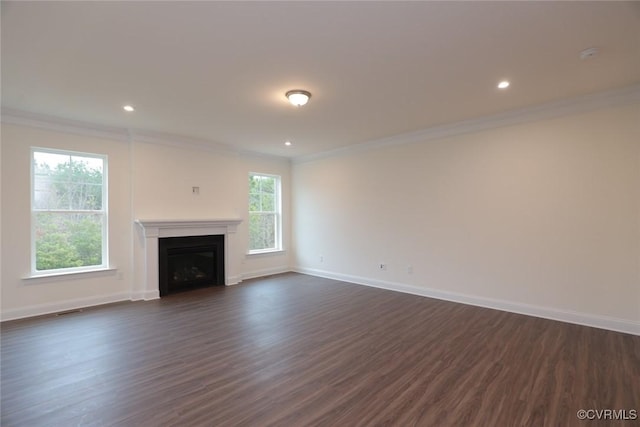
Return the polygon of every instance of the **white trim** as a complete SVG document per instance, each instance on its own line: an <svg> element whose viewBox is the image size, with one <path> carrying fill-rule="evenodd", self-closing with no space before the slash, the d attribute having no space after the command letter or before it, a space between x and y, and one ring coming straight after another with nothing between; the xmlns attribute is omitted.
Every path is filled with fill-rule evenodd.
<svg viewBox="0 0 640 427"><path fill-rule="evenodd" d="M108 188L109 176L108 155L81 151L68 150L31 146L30 151L30 259L31 272L27 279L38 277L62 275L93 271L109 270L109 208L108 204L109 194ZM80 213L100 216L101 222L101 264L88 266L41 270L36 269L37 262L36 239L36 215L42 213ZM96 159L102 161L101 209L97 210L51 209L36 208L35 193L36 172L34 168L36 154L47 154L68 156L70 163L72 157Z"/></svg>
<svg viewBox="0 0 640 427"><path fill-rule="evenodd" d="M243 281L243 279L242 275L234 275L232 276L227 276L226 285L227 286L231 286L239 284Z"/></svg>
<svg viewBox="0 0 640 427"><path fill-rule="evenodd" d="M131 293L130 300L134 301L142 300L147 301L161 298L160 297L159 294L159 290L155 290L157 291L136 291Z"/></svg>
<svg viewBox="0 0 640 427"><path fill-rule="evenodd" d="M163 230L167 230L168 233L175 234L177 231L171 229L190 230L204 228L226 228L225 232L235 233L238 225L242 222L242 219L237 219L222 219L218 220L202 219L176 220L136 219L135 223L141 226L144 230L145 236L149 236L172 237L163 235Z"/></svg>
<svg viewBox="0 0 640 427"><path fill-rule="evenodd" d="M183 148L187 148L229 155L236 155L239 153L232 146L222 143L189 137L181 135L176 135L165 133L140 130L131 130L131 139L136 142L140 142L158 145L162 145Z"/></svg>
<svg viewBox="0 0 640 427"><path fill-rule="evenodd" d="M567 115L583 113L603 108L640 103L640 85L636 84L621 89L585 95L510 111L493 115L432 127L414 132L405 133L313 154L300 156L293 158L292 162L296 164L309 162L322 159L359 153L376 148L402 145L421 142L468 133L559 117Z"/></svg>
<svg viewBox="0 0 640 427"><path fill-rule="evenodd" d="M136 297L147 300L159 298L159 255L158 251L160 238L169 237L178 237L208 235L224 235L225 271L225 285L232 285L241 282L240 276L236 272L236 263L230 260L235 253L235 243L233 237L237 230L237 226L243 221L239 219L202 219L180 220L169 219L165 220L153 219L139 219L134 221L141 229L144 239L144 258L141 266L144 279L143 284L144 290L136 293Z"/></svg>
<svg viewBox="0 0 640 427"><path fill-rule="evenodd" d="M278 160L290 163L289 157L235 148L231 145L209 140L146 130L105 126L94 123L68 119L4 107L1 111L1 122L7 124L24 126L39 129L114 140L128 143L139 142L205 151L221 154Z"/></svg>
<svg viewBox="0 0 640 427"><path fill-rule="evenodd" d="M39 304L13 309L2 310L0 317L1 321L6 321L61 312L117 302L126 301L130 301L130 294L126 291L117 293L69 300L52 303Z"/></svg>
<svg viewBox="0 0 640 427"><path fill-rule="evenodd" d="M128 142L128 131L123 128L106 126L74 120L67 119L3 107L1 111L1 119L2 123L25 126L40 129L68 133L85 136L104 138L124 142Z"/></svg>
<svg viewBox="0 0 640 427"><path fill-rule="evenodd" d="M236 148L230 145L213 141L166 133L106 126L2 107L0 119L3 123L20 125L43 129L104 138L127 142L136 141L210 151L221 153L276 159L297 163L303 163L343 155L359 153L373 148L423 142L439 138L558 117L566 115L582 113L603 108L640 103L640 83L623 88L584 95L483 117L436 126L413 132L405 133L313 154L300 156L292 158Z"/></svg>
<svg viewBox="0 0 640 427"><path fill-rule="evenodd" d="M559 309L532 305L508 301L422 287L411 285L368 278L303 267L295 267L293 271L304 274L347 282L351 283L432 298L487 308L569 323L621 332L640 336L640 322L623 319Z"/></svg>
<svg viewBox="0 0 640 427"><path fill-rule="evenodd" d="M113 267L102 268L101 266L96 268L81 270L63 271L53 270L49 270L45 273L40 274L34 273L21 279L22 280L28 283L35 283L63 281L75 279L84 279L92 277L98 277L111 275L115 275L118 269Z"/></svg>
<svg viewBox="0 0 640 427"><path fill-rule="evenodd" d="M275 181L275 204L274 202L275 211L250 211L250 205L248 213L250 222L252 214L275 214L275 247L272 248L258 249L253 250L249 248L247 254L253 255L258 254L282 251L283 249L283 232L282 219L283 215L282 202L282 178L280 175L256 172L249 171L249 181L253 176L258 177L273 178ZM248 197L251 198L251 189L250 186L247 190ZM263 193L260 190L260 195ZM250 229L248 234L251 234ZM251 241L251 236L248 237ZM249 200L249 206L251 203Z"/></svg>
<svg viewBox="0 0 640 427"><path fill-rule="evenodd" d="M248 252L245 255L246 258L251 258L265 256L274 255L274 256L287 254L286 253L286 249L267 249L263 250L259 250Z"/></svg>
<svg viewBox="0 0 640 427"><path fill-rule="evenodd" d="M246 272L242 274L242 280L252 279L274 275L279 274L290 272L293 270L288 266L278 266L280 267L275 267L257 270Z"/></svg>
<svg viewBox="0 0 640 427"><path fill-rule="evenodd" d="M289 158L277 155L246 150L235 147L232 145L215 141L161 132L137 129L134 129L130 131L132 141L159 145L171 146L211 152L223 155L241 156L245 156L290 162Z"/></svg>

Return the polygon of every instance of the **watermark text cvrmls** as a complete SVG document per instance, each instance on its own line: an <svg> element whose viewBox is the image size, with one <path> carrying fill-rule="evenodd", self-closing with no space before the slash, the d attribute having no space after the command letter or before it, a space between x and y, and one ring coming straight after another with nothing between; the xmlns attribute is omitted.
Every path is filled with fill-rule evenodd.
<svg viewBox="0 0 640 427"><path fill-rule="evenodd" d="M635 409L581 409L577 411L577 418L581 420L638 420L638 411Z"/></svg>

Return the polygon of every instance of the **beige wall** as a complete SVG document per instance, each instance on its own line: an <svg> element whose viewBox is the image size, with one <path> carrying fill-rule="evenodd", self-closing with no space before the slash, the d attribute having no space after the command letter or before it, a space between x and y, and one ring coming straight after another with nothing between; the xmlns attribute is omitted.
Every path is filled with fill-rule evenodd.
<svg viewBox="0 0 640 427"><path fill-rule="evenodd" d="M444 138L415 144L389 147L297 164L293 166L296 266L301 271L411 292L562 319L640 332L640 150L639 107L635 105ZM386 272L378 269L381 262L388 264Z"/></svg>
<svg viewBox="0 0 640 427"><path fill-rule="evenodd" d="M2 269L1 273L2 319L15 318L137 297L141 287L140 232L133 223L134 219L205 219L238 218L243 220L237 231L237 242L232 255L238 264L242 279L288 270L290 265L290 164L288 160L138 142L130 142L8 124L2 124L2 218ZM118 270L108 273L67 276L57 279L22 280L30 273L30 146L47 147L103 154L108 156L109 167L110 265ZM283 178L283 238L286 252L259 256L247 256L248 176L249 171L276 174ZM193 185L201 187L199 196L192 195Z"/></svg>
<svg viewBox="0 0 640 427"><path fill-rule="evenodd" d="M243 279L289 270L290 262L290 164L289 160L266 157L257 157L226 152L207 151L173 146L133 142L133 210L135 219L242 219L235 238L238 244L234 245L234 253L227 254L235 265L239 265ZM248 245L248 180L249 172L267 173L281 176L283 199L283 240L284 252L259 255L247 255ZM134 285L137 291L142 282L143 251L141 230L136 229L134 252L137 278ZM194 186L200 187L198 196L191 193Z"/></svg>
<svg viewBox="0 0 640 427"><path fill-rule="evenodd" d="M8 124L2 126L1 164L2 318L13 318L129 298L141 289L140 238L133 219L174 219L241 218L235 249L243 278L288 270L293 265L300 271L419 294L640 333L640 106L632 105L404 145L379 148L291 165L287 160L189 148L136 141L130 142ZM111 264L118 272L57 280L24 281L29 272L29 155L31 145L108 154L109 162ZM250 171L282 175L285 253L247 257L247 176ZM200 186L200 196L192 195L192 186ZM387 265L386 272L378 269L380 262Z"/></svg>
<svg viewBox="0 0 640 427"><path fill-rule="evenodd" d="M132 275L131 250L129 150L127 142L43 130L32 128L2 124L2 267L1 278L2 312L3 318L29 315L127 298ZM32 146L71 150L108 155L109 172L109 220L110 264L119 271L106 274L83 274L61 279L40 279L28 281L22 279L30 275L30 150Z"/></svg>

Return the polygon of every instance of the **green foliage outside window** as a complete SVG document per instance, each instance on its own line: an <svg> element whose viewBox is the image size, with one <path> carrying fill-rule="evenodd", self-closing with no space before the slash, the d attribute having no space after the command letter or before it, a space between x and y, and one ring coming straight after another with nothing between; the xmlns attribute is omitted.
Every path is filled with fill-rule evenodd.
<svg viewBox="0 0 640 427"><path fill-rule="evenodd" d="M77 214L58 214L36 213L36 270L49 270L65 268L90 266L102 264L102 225L100 216Z"/></svg>
<svg viewBox="0 0 640 427"><path fill-rule="evenodd" d="M103 265L102 242L104 225L103 194L103 159L69 154L35 151L33 161L33 215L35 238L35 265L37 271Z"/></svg>

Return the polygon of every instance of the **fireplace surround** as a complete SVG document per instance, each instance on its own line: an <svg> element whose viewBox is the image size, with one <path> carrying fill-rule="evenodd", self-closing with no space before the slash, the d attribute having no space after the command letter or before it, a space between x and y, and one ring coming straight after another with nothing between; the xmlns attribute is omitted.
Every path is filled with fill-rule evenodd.
<svg viewBox="0 0 640 427"><path fill-rule="evenodd" d="M228 286L241 282L240 267L236 249L236 236L237 226L241 223L242 219L212 219L172 220L139 219L134 220L140 231L140 249L137 253L136 260L137 269L140 273L137 282L142 284L142 289L136 289L132 295L133 299L143 299L148 300L160 298L159 265L159 240L169 237L206 236L216 235L224 236L224 278L223 283Z"/></svg>

